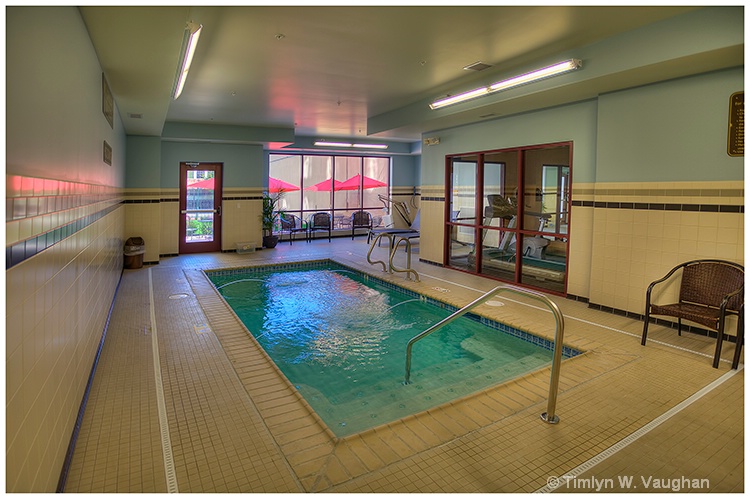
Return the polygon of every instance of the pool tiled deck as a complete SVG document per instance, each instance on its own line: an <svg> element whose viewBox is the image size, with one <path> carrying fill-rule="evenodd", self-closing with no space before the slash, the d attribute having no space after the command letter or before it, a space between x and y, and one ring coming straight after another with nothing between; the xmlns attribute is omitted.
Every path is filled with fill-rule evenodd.
<svg viewBox="0 0 750 500"><path fill-rule="evenodd" d="M342 238L332 241L299 242L249 254L202 254L162 259L161 264L124 272L66 482L65 492L517 492L670 492L744 492L744 370L732 371L727 360L712 369L713 340L652 325L647 347L640 346L641 322L587 308L585 303L550 296L565 314L565 343L587 352L563 362L556 412L561 421L556 425L545 424L538 416L547 409L550 372L549 367L431 410L346 438L336 438L270 361L209 284L201 270L332 257L339 262L460 307L500 283L412 260L422 279L411 283L401 274L391 276L366 263L367 246L361 237L355 242ZM478 312L541 336L554 337L554 319L542 304L516 295L499 296L502 307L481 306ZM731 360L735 344L725 343L722 359Z"/></svg>

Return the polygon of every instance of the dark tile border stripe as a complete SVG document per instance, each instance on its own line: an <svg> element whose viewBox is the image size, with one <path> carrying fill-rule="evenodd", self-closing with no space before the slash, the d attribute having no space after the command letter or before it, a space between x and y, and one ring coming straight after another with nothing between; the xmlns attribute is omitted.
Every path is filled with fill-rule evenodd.
<svg viewBox="0 0 750 500"><path fill-rule="evenodd" d="M660 211L706 212L721 213L744 213L744 205L727 205L705 204L686 204L664 203L603 202L599 201L581 201L573 200L571 206L581 207L615 209L645 210Z"/></svg>
<svg viewBox="0 0 750 500"><path fill-rule="evenodd" d="M97 212L80 218L74 221L49 231L19 242L6 246L6 271L12 267L17 265L78 232L113 212L120 207L120 202L115 202L114 204L104 209Z"/></svg>

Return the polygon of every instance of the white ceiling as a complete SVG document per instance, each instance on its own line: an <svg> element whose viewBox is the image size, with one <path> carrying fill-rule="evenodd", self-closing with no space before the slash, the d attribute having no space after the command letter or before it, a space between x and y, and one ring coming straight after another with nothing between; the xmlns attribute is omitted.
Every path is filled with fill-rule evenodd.
<svg viewBox="0 0 750 500"><path fill-rule="evenodd" d="M378 7L314 6L144 7L86 7L79 8L117 103L127 134L160 136L165 122L190 122L259 127L293 127L297 136L368 137L368 118L397 110L417 101L443 95L494 72L504 72L691 10L696 7L586 7L580 6ZM198 22L204 27L183 94L177 101L171 98L186 21ZM378 132L377 137L408 141L420 141L420 133L440 125L434 122ZM465 71L462 67L480 61L494 66L482 72Z"/></svg>

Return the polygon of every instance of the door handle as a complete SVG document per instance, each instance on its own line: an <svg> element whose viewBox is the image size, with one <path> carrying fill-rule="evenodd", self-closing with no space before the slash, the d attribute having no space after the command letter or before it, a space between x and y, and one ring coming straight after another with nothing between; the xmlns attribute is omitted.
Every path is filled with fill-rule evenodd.
<svg viewBox="0 0 750 500"><path fill-rule="evenodd" d="M218 217L222 215L222 206L220 205L217 207L216 207L215 211Z"/></svg>

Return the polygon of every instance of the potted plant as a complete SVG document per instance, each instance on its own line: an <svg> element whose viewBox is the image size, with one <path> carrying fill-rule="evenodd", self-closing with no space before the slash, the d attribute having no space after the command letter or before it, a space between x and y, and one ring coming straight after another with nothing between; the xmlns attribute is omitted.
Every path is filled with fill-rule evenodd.
<svg viewBox="0 0 750 500"><path fill-rule="evenodd" d="M263 192L262 201L263 202L261 215L260 215L263 233L263 247L268 248L273 248L278 244L279 237L273 234L273 230L277 220L278 216L283 215L282 212L277 210L278 204L284 192L280 191L274 196L267 192Z"/></svg>

